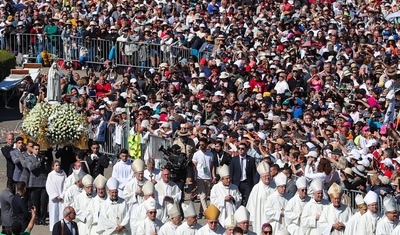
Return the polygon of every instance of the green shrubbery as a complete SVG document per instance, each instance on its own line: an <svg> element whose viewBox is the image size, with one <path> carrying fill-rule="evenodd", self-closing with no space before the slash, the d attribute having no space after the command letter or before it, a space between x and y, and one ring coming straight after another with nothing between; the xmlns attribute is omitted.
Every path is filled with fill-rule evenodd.
<svg viewBox="0 0 400 235"><path fill-rule="evenodd" d="M16 65L16 59L14 54L8 51L4 50L0 50L0 81L4 80L6 77L10 75L10 73L11 69L15 69Z"/></svg>

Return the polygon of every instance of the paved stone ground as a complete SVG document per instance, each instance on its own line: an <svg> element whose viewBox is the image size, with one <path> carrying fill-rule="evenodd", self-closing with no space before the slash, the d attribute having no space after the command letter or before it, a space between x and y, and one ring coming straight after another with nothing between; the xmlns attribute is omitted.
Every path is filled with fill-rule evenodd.
<svg viewBox="0 0 400 235"><path fill-rule="evenodd" d="M0 107L0 149L4 145L5 141L6 133L9 131L15 131L17 136L20 132L18 131L18 127L22 120L22 116L19 112L18 105L18 98L14 98L8 105L9 107L6 108L3 106ZM7 179L6 176L6 165L4 157L0 151L0 190L3 190L5 188ZM34 228L31 234L36 235L46 235L51 234L47 226L38 225L34 227ZM107 178L111 176L112 170L111 166L105 171L105 175ZM76 70L82 76L86 76L86 71L80 70ZM203 225L206 223L206 219L202 219L197 221ZM195 204L198 212L200 202L196 202ZM44 68L43 71L48 71L48 68ZM66 73L62 69L61 72Z"/></svg>

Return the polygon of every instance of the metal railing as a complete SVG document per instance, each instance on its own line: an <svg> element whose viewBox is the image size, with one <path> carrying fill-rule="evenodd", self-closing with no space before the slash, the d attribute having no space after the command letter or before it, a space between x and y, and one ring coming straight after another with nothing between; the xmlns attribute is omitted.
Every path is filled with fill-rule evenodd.
<svg viewBox="0 0 400 235"><path fill-rule="evenodd" d="M198 52L193 52L193 50L180 46L176 43L170 45L131 41L127 42L118 37L116 42L104 39L72 36L64 33L61 35L53 35L21 33L13 33L0 36L0 48L14 53L33 62L37 62L44 50L51 54L50 60L54 59L79 62L81 66L86 66L92 64L101 64L106 60L111 59L116 66L144 68L158 68L159 64L166 62L172 64L176 63L182 58L188 58L192 55L199 56Z"/></svg>

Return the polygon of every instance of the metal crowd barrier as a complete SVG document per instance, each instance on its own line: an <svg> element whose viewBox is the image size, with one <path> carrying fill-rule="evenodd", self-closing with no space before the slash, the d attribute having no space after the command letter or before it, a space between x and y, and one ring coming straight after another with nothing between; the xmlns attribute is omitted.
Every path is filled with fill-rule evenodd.
<svg viewBox="0 0 400 235"><path fill-rule="evenodd" d="M192 55L200 56L195 50L184 48L178 45L171 45L135 42L124 42L118 41L114 42L109 40L101 39L89 39L89 38L60 35L28 34L29 33L17 34L14 33L0 37L0 48L13 52L16 56L19 55L33 62L37 62L38 56L45 50L52 54L52 59L57 59L67 61L79 61L83 67L89 64L101 64L106 60L112 58L115 65L124 67L153 68L157 69L160 63L166 62L171 64L176 63L183 58L188 58Z"/></svg>

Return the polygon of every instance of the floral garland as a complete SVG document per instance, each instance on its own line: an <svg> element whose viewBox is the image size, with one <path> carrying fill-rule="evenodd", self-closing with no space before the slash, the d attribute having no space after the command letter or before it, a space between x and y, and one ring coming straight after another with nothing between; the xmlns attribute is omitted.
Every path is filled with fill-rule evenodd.
<svg viewBox="0 0 400 235"><path fill-rule="evenodd" d="M82 136L86 134L86 122L80 113L77 112L74 105L65 103L63 104L57 104L39 103L31 110L25 118L22 125L22 131L29 137L35 140L44 139L49 142L55 144L61 144L72 141L76 141L82 138Z"/></svg>

